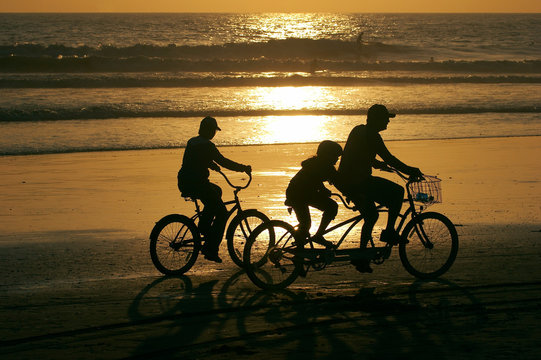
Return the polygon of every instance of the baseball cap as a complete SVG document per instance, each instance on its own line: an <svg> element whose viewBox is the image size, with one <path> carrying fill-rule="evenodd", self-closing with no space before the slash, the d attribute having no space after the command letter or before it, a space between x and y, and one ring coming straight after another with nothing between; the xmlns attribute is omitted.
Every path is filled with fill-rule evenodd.
<svg viewBox="0 0 541 360"><path fill-rule="evenodd" d="M200 124L200 130L203 129L210 129L214 130L215 129L219 131L221 131L221 130L218 126L216 119L212 117L208 116L204 118L203 118Z"/></svg>
<svg viewBox="0 0 541 360"><path fill-rule="evenodd" d="M389 113L388 109L383 105L379 104L373 104L369 109L367 113L367 118L371 119L386 118L393 118L397 115L393 113Z"/></svg>

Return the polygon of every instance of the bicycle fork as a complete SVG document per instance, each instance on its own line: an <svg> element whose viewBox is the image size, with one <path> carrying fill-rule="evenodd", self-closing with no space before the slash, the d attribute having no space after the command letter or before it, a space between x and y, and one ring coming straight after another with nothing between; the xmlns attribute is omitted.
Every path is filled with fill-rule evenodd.
<svg viewBox="0 0 541 360"><path fill-rule="evenodd" d="M424 229L423 224L421 221L420 223L416 223L414 226L415 232L416 232L424 247L428 249L432 249L434 245L433 244L429 239Z"/></svg>

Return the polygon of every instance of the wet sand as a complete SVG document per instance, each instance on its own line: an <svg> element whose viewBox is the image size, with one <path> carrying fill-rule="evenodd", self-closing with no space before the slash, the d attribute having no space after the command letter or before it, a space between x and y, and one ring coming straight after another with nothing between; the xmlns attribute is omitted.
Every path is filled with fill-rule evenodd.
<svg viewBox="0 0 541 360"><path fill-rule="evenodd" d="M396 253L370 275L357 273L351 266L339 263L297 281L285 291L274 294L262 292L227 258L227 250L222 245L223 265L200 260L185 277L163 278L153 267L148 254L148 235L155 221L168 213L193 213L193 205L179 198L175 181L182 150L165 150L0 157L1 186L0 199L0 356L4 359L40 358L47 359L74 358L266 358L452 358L535 359L539 353L541 290L541 142L538 137L388 142L389 149L405 162L443 179L443 202L431 208L445 214L459 226L460 248L457 260L449 272L438 281L420 282L405 272ZM302 160L315 153L315 144L223 147L223 154L254 167L254 183L240 194L245 208L258 208L271 217L293 221L283 205L285 187ZM231 195L217 173L212 178L223 187L225 200ZM232 173L233 181L242 182L246 176ZM350 216L348 210L340 208L339 218Z"/></svg>

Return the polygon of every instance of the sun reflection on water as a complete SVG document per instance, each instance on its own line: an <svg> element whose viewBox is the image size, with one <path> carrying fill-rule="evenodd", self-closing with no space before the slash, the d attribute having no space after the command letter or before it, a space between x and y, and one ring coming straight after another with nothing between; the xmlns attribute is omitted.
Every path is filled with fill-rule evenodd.
<svg viewBox="0 0 541 360"><path fill-rule="evenodd" d="M326 128L327 123L331 121L331 116L267 116L259 119L257 126L259 130L259 134L255 140L260 143L285 143L308 142L317 142L325 139L330 135Z"/></svg>
<svg viewBox="0 0 541 360"><path fill-rule="evenodd" d="M288 14L263 14L258 17L258 21L251 24L249 32L266 34L269 38L274 39L299 38L317 38L321 36L325 27L321 26L320 22L321 22L315 14L305 14L292 13Z"/></svg>
<svg viewBox="0 0 541 360"><path fill-rule="evenodd" d="M280 87L272 88L267 87L263 88L254 88L249 96L252 102L256 103L258 107L265 108L269 108L275 110L291 110L310 109L317 108L318 103L329 96L323 87Z"/></svg>
<svg viewBox="0 0 541 360"><path fill-rule="evenodd" d="M261 143L292 142L316 142L327 138L329 134L327 127L333 116L323 116L305 115L283 116L268 116L260 118L256 120L257 124L258 134L254 140ZM324 87L313 86L315 87L269 87L252 89L246 97L247 103L251 103L251 106L264 109L281 110L287 111L292 110L296 111L306 109L314 110L320 107L322 102L332 102L334 96Z"/></svg>

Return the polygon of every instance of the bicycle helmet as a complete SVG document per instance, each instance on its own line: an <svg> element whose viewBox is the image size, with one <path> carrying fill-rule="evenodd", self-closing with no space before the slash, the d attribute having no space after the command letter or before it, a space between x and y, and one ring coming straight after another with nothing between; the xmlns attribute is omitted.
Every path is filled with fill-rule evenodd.
<svg viewBox="0 0 541 360"><path fill-rule="evenodd" d="M337 143L333 141L327 140L325 140L320 143L317 150L317 156L324 156L337 157L341 156L343 151L341 146Z"/></svg>

